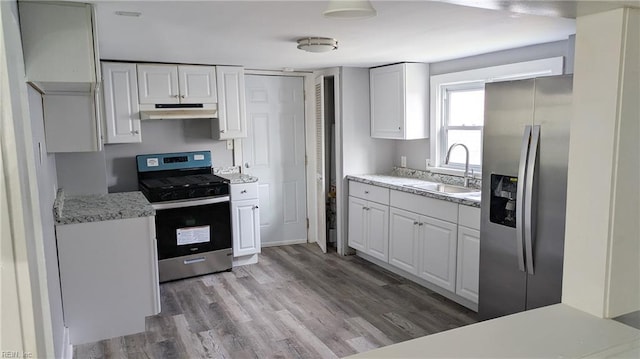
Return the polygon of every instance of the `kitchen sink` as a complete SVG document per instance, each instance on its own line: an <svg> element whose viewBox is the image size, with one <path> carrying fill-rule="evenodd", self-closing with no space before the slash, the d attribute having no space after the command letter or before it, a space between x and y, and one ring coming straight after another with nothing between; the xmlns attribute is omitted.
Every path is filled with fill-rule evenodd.
<svg viewBox="0 0 640 359"><path fill-rule="evenodd" d="M478 197L480 192L476 189L469 188L452 185L445 184L441 183L429 182L425 182L426 183L404 185L406 187L420 189L433 192L437 192L451 194L457 194L478 193Z"/></svg>

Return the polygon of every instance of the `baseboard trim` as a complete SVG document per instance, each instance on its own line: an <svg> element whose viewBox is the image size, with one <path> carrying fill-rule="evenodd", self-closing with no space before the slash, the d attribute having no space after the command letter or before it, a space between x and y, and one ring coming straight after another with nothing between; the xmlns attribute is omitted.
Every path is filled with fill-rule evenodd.
<svg viewBox="0 0 640 359"><path fill-rule="evenodd" d="M73 345L70 344L69 329L70 328L64 327L62 347L62 358L65 359L73 359Z"/></svg>
<svg viewBox="0 0 640 359"><path fill-rule="evenodd" d="M370 262L401 276L412 281L437 293L455 302L476 312L478 311L478 304L472 302L467 299L431 283L419 277L395 267L389 264L362 252L356 250L356 255Z"/></svg>
<svg viewBox="0 0 640 359"><path fill-rule="evenodd" d="M304 239L296 239L292 240L279 241L269 242L262 242L260 247L284 246L282 245L304 244L306 244L308 240Z"/></svg>
<svg viewBox="0 0 640 359"><path fill-rule="evenodd" d="M233 261L233 267L235 267L258 263L258 254L254 254L252 255L242 256L234 258Z"/></svg>

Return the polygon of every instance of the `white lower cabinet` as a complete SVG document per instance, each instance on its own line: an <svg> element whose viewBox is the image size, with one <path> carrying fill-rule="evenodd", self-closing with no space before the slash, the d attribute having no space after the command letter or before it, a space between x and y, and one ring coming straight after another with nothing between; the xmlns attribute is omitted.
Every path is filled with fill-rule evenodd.
<svg viewBox="0 0 640 359"><path fill-rule="evenodd" d="M420 216L414 213L396 208L390 208L390 240L389 244L390 250L389 263L407 272L418 275L418 246L420 234L419 226Z"/></svg>
<svg viewBox="0 0 640 359"><path fill-rule="evenodd" d="M384 261L388 261L389 229L389 207L381 204L365 200L351 196L349 199L349 211L348 238L349 246Z"/></svg>
<svg viewBox="0 0 640 359"><path fill-rule="evenodd" d="M458 226L458 243L457 258L458 256L457 268L456 293L461 296L475 303L479 302L478 301L479 273L480 231L462 226Z"/></svg>
<svg viewBox="0 0 640 359"><path fill-rule="evenodd" d="M350 247L399 269L409 277L474 310L478 301L480 222L480 208L462 205L451 202L372 185L351 181L349 185L348 220L348 242Z"/></svg>
<svg viewBox="0 0 640 359"><path fill-rule="evenodd" d="M231 200L231 210L233 245L233 257L239 257L261 253L259 204L257 182L254 183L230 184Z"/></svg>
<svg viewBox="0 0 640 359"><path fill-rule="evenodd" d="M234 257L256 254L260 252L260 227L258 199L253 200L231 201L232 215L233 241L233 251Z"/></svg>
<svg viewBox="0 0 640 359"><path fill-rule="evenodd" d="M157 314L160 310L157 249L154 216L146 217L60 225L56 225L56 234L65 326L69 328L69 343L76 345L145 331L145 317Z"/></svg>
<svg viewBox="0 0 640 359"><path fill-rule="evenodd" d="M390 238L389 242L390 250L389 263L405 271L418 276L450 291L455 291L456 252L457 242L456 235L457 231L456 224L440 220L392 207L390 211Z"/></svg>
<svg viewBox="0 0 640 359"><path fill-rule="evenodd" d="M454 292L456 287L456 272L457 224L436 219L429 217L421 217L419 226L420 230L419 257L419 269L418 276L424 279L448 290Z"/></svg>

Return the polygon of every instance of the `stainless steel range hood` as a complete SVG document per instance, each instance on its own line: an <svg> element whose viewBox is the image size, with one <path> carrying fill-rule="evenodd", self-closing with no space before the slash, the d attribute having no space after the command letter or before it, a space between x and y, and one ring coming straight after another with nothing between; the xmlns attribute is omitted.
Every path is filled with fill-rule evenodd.
<svg viewBox="0 0 640 359"><path fill-rule="evenodd" d="M217 118L217 104L157 104L153 105L147 104L140 104L140 115L141 120L183 119L210 119Z"/></svg>

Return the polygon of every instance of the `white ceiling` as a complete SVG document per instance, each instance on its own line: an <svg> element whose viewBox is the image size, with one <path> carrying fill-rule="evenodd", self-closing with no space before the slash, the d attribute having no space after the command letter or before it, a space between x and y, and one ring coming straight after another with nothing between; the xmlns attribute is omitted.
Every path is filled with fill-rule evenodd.
<svg viewBox="0 0 640 359"><path fill-rule="evenodd" d="M101 59L165 62L238 65L256 69L278 69L289 68L304 70L340 66L368 67L397 62L434 62L529 45L565 39L576 31L574 19L523 14L506 11L463 6L433 1L371 1L379 14L375 17L363 20L336 20L324 18L321 13L327 6L327 1L93 1L96 5ZM327 53L307 53L296 48L296 39L308 36L336 37L340 49ZM114 11L135 11L143 13L140 17L117 16Z"/></svg>

